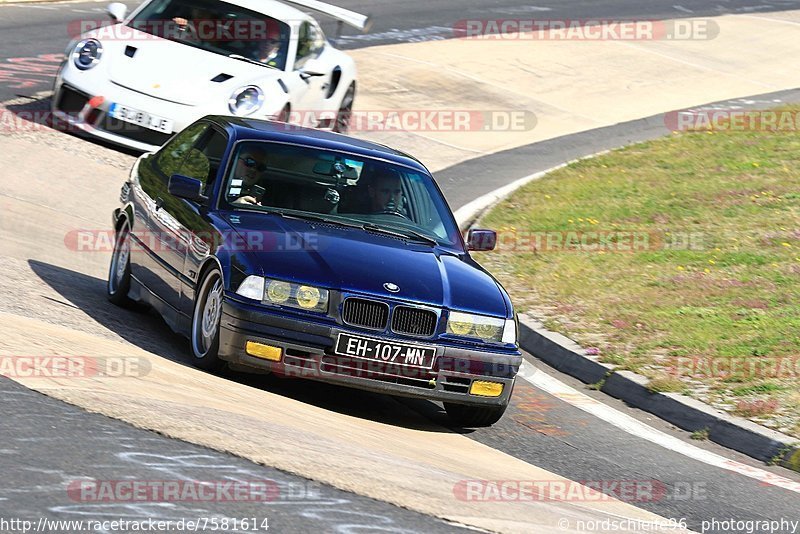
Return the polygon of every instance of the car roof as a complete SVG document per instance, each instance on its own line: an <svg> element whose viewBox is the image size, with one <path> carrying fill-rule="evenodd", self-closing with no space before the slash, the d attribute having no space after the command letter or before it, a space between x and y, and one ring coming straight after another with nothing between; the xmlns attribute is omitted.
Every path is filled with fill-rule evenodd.
<svg viewBox="0 0 800 534"><path fill-rule="evenodd" d="M288 22L292 22L309 18L304 12L300 10L276 0L220 0L227 3L245 8L260 13L268 15L276 19Z"/></svg>
<svg viewBox="0 0 800 534"><path fill-rule="evenodd" d="M349 152L374 158L380 158L414 168L427 174L431 174L422 163L411 155L381 144L356 138L350 136L323 130L302 127L274 121L250 118L217 115L204 118L213 122L224 128L233 129L236 141L249 140L272 141L288 142L333 150Z"/></svg>

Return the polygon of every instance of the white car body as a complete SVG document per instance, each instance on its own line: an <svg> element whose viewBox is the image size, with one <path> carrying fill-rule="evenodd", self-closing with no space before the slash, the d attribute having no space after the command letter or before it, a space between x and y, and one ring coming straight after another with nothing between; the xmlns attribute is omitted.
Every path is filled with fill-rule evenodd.
<svg viewBox="0 0 800 534"><path fill-rule="evenodd" d="M245 116L256 118L280 118L303 126L342 130L347 126L334 121L340 109L350 110L355 92L356 68L353 59L330 44L313 18L302 11L275 0L230 0L214 2L214 7L226 4L246 9L287 24L290 32L283 70L256 64L134 29L127 25L148 6L162 0L148 0L117 24L88 31L71 43L55 81L53 100L53 115L73 128L100 139L141 151L154 151L174 134L205 115L241 115L228 106L236 90L253 85L262 91L261 107ZM323 12L349 24L365 30L368 17L313 0L287 0ZM89 38L98 40L102 48L96 64L89 68L78 68L76 45ZM318 31L311 54L305 54L302 66L296 59L301 28L308 35ZM123 9L122 4L111 4L109 13Z"/></svg>

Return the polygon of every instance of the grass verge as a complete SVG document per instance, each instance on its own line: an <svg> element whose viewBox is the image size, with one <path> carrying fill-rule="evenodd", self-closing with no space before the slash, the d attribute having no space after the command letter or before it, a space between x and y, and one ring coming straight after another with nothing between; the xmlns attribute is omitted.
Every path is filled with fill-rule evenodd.
<svg viewBox="0 0 800 534"><path fill-rule="evenodd" d="M480 226L498 229L498 250L476 256L507 287L519 309L543 319L546 326L599 351L601 360L652 377L655 390L682 390L713 405L800 437L800 213L800 134L793 132L715 132L684 133L614 151L607 155L578 162L518 190L484 217Z"/></svg>

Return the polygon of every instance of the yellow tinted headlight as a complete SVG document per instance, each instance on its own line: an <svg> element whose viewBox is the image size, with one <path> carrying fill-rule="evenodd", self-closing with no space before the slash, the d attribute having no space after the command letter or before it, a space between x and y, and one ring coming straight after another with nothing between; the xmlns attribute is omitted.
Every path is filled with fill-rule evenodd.
<svg viewBox="0 0 800 534"><path fill-rule="evenodd" d="M488 341L494 341L498 342L502 340L505 321L505 319L472 314L454 311L450 313L447 326L447 332L456 335L465 336Z"/></svg>
<svg viewBox="0 0 800 534"><path fill-rule="evenodd" d="M329 291L326 289L321 289L313 286L297 284L280 280L266 279L266 290L263 299L264 302L305 310L324 313L328 310Z"/></svg>
<svg viewBox="0 0 800 534"><path fill-rule="evenodd" d="M471 332L473 325L470 315L458 312L451 312L447 324L447 331L456 335L466 336Z"/></svg>
<svg viewBox="0 0 800 534"><path fill-rule="evenodd" d="M316 307L320 301L320 292L317 288L309 286L300 286L297 291L296 298L297 303L302 307L308 309Z"/></svg>
<svg viewBox="0 0 800 534"><path fill-rule="evenodd" d="M274 280L269 283L267 291L267 298L274 303L284 303L289 299L291 292L291 288L290 283Z"/></svg>
<svg viewBox="0 0 800 534"><path fill-rule="evenodd" d="M481 323L475 325L475 331L478 336L483 339L493 339L498 338L501 334L501 328L496 325Z"/></svg>

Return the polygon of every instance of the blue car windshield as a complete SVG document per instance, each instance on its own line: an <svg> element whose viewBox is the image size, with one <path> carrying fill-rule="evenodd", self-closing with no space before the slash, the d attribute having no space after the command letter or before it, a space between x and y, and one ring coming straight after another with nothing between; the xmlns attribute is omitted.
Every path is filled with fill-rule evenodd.
<svg viewBox="0 0 800 534"><path fill-rule="evenodd" d="M222 192L225 202L230 208L279 212L312 218L322 218L344 224L368 225L407 236L413 236L443 245L461 247L459 232L448 206L429 175L407 167L378 159L315 148L261 141L238 143Z"/></svg>
<svg viewBox="0 0 800 534"><path fill-rule="evenodd" d="M285 70L290 38L290 28L286 23L257 12L216 0L155 0L145 6L127 25L146 33L223 55L243 58L282 70Z"/></svg>

